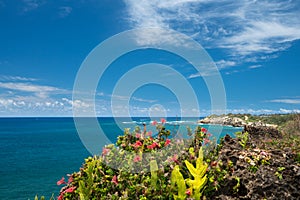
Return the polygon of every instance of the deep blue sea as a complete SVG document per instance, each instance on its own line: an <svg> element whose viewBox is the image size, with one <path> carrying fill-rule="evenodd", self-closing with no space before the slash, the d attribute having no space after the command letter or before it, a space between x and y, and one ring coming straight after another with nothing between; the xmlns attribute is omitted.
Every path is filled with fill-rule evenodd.
<svg viewBox="0 0 300 200"><path fill-rule="evenodd" d="M0 118L0 161L1 165L0 170L0 199L3 200L24 200L33 199L36 194L45 196L49 198L53 192L55 197L59 194L60 187L55 184L61 177L67 174L78 171L84 161L90 154L83 145L78 135L73 118ZM116 141L117 136L123 134L123 127L133 128L138 125L142 127L142 123L150 124L150 119L144 118L123 119L118 117L118 121L121 121L122 127L118 127L114 118L99 118L98 121L106 135L112 142ZM185 121L180 121L175 118L168 118L167 127L176 132L179 123L183 127L189 126L194 129L197 125L197 118L191 118ZM242 129L230 127L223 127L220 137L226 134L234 135L233 133ZM213 135L215 130L220 130L220 126L210 126L209 130ZM206 127L209 125L202 125Z"/></svg>

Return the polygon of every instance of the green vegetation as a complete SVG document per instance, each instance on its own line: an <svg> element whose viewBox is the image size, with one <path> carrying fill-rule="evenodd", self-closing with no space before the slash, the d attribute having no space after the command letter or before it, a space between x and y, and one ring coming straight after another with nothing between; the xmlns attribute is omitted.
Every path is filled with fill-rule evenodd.
<svg viewBox="0 0 300 200"><path fill-rule="evenodd" d="M116 145L108 145L104 148L101 156L95 156L86 159L84 164L80 171L71 175L72 179L63 189L60 194L59 199L146 199L184 199L189 198L200 199L207 181L207 177L206 172L208 164L204 161L203 150L202 144L206 143L210 143L209 136L206 129L199 127L195 130L190 138L186 140L180 139L169 139L170 131L166 130L163 123L155 123L157 130L157 137L153 137L151 132L142 132L138 127L132 132L128 129L125 130L124 135L118 137ZM118 169L112 167L117 165Z"/></svg>
<svg viewBox="0 0 300 200"><path fill-rule="evenodd" d="M248 137L249 133L248 135L248 132L243 132L245 133L241 132L237 132L235 133L237 137L240 141L239 140L240 145L244 148L246 148L247 143L249 138Z"/></svg>
<svg viewBox="0 0 300 200"><path fill-rule="evenodd" d="M220 195L238 198L247 195L247 191L256 191L256 186L246 180L258 179L258 183L265 181L263 173L267 173L268 181L272 181L277 184L283 184L288 181L286 185L278 185L286 188L293 184L292 188L298 187L294 181L295 169L300 169L300 115L291 114L291 115L249 116L249 120L260 118L264 118L266 123L278 123L283 137L273 138L270 134L261 135L257 139L247 132L236 133L237 138L233 139L228 136L222 138L218 145L211 137L207 130L199 126L194 130L187 127L190 138L186 140L180 139L169 139L170 131L166 130L164 126L165 121L153 124L157 129L157 137L153 137L151 132L142 132L138 126L131 133L129 129L124 130L124 135L118 137L116 144L106 145L101 155L87 158L80 171L71 175L67 183L62 178L57 185L65 184L60 193L58 200L65 199L69 200L102 199L140 199L144 200L149 199L214 199ZM270 186L271 193L264 190L262 194L256 194L258 199L265 199L269 193L279 198L281 194L274 192ZM297 197L299 190L290 194ZM257 191L260 191L261 185L259 185Z"/></svg>

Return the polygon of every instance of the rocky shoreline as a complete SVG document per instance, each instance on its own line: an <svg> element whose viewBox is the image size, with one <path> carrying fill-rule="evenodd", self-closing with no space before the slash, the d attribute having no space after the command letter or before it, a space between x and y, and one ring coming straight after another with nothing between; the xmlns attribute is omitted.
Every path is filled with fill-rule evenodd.
<svg viewBox="0 0 300 200"><path fill-rule="evenodd" d="M247 143L248 148L242 148L239 143L239 139L232 138L227 134L224 139L224 143L222 148L219 153L218 160L225 165L229 162L233 163L231 170L231 173L226 174L226 179L221 183L221 187L211 196L206 199L221 199L232 200L243 199L247 200L266 199L274 200L279 199L285 199L296 200L300 199L300 166L295 161L295 152L293 152L291 148L286 147L283 149L274 148L272 145L264 146L270 140L274 140L273 136L266 136L259 138L251 137Z"/></svg>
<svg viewBox="0 0 300 200"><path fill-rule="evenodd" d="M223 199L230 200L245 199L249 200L264 199L287 199L296 200L300 199L300 168L299 139L300 115L297 115L291 120L288 115L281 117L288 120L275 120L281 116L254 116L250 121L248 116L240 116L213 116L203 119L200 123L218 124L244 127L243 133L236 138L232 138L228 135L225 136L221 150L219 152L217 160L225 167L228 163L232 163L231 167L225 178L221 184L220 188L207 199ZM263 120L270 122L280 122L275 125L262 122ZM253 122L253 118L258 121ZM294 125L298 123L298 128Z"/></svg>
<svg viewBox="0 0 300 200"><path fill-rule="evenodd" d="M249 121L249 117L246 115L242 117L244 118L233 116L227 116L229 115L219 116L214 115L210 116L198 121L199 123L206 124L212 124L227 125L237 127L243 127L247 126L258 127L262 127L275 128L275 130L278 126L279 125L272 124L268 124L261 121Z"/></svg>

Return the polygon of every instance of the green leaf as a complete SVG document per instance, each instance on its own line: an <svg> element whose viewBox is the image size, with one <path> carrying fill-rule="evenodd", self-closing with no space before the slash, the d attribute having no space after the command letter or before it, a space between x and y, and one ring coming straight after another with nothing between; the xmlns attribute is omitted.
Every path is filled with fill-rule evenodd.
<svg viewBox="0 0 300 200"><path fill-rule="evenodd" d="M156 188L157 178L158 180L157 176L158 166L156 160L151 160L150 163L151 179L151 184L153 188Z"/></svg>
<svg viewBox="0 0 300 200"><path fill-rule="evenodd" d="M185 196L186 188L185 181L182 174L181 173L178 165L176 166L175 166L171 174L171 183L172 187L175 187L175 183L177 185L178 189L178 195L174 195L174 199L180 199L178 200L185 199L186 195Z"/></svg>
<svg viewBox="0 0 300 200"><path fill-rule="evenodd" d="M197 171L197 170L189 161L185 160L185 162L186 166L193 177L194 177L198 176Z"/></svg>

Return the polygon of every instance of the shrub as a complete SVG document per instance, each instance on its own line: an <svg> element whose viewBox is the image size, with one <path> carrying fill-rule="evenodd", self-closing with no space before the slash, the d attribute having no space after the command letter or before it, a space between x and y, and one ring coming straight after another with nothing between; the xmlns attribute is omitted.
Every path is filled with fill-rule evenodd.
<svg viewBox="0 0 300 200"><path fill-rule="evenodd" d="M200 127L196 129L191 137L187 139L177 138L169 139L170 131L166 130L163 122L155 124L158 132L157 137L152 137L152 132L142 132L138 127L132 132L128 129L125 130L123 135L118 137L116 145L108 145L103 148L102 155L87 158L83 166L80 171L71 175L71 179L66 186L61 189L59 199L133 199L173 199L174 194L178 194L179 199L191 196L199 200L207 179L205 174L207 166L203 160L202 144L209 142L207 130ZM174 185L179 185L183 187L178 190ZM186 185L190 186L188 190L185 189ZM118 168L113 167L118 165Z"/></svg>

